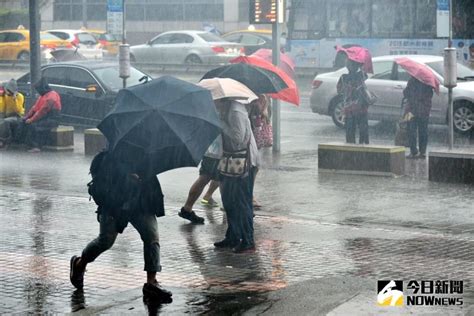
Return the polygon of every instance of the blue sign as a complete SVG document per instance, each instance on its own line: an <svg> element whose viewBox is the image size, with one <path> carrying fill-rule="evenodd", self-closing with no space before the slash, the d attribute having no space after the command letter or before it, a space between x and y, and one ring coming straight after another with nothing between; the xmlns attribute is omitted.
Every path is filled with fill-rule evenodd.
<svg viewBox="0 0 474 316"><path fill-rule="evenodd" d="M107 0L107 11L110 12L123 12L123 0Z"/></svg>
<svg viewBox="0 0 474 316"><path fill-rule="evenodd" d="M440 11L449 11L449 0L437 0L437 10Z"/></svg>

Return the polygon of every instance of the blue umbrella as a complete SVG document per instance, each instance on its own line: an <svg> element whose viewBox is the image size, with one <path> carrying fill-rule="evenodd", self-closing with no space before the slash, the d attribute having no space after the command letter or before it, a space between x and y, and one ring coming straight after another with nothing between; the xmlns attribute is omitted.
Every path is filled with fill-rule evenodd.
<svg viewBox="0 0 474 316"><path fill-rule="evenodd" d="M103 120L98 126L109 142L109 150L121 160L137 164L141 172L157 174L172 169L189 166L197 166L208 148L220 132L220 122L210 92L206 89L170 76L165 76L147 83L120 90L117 97L115 107Z"/></svg>

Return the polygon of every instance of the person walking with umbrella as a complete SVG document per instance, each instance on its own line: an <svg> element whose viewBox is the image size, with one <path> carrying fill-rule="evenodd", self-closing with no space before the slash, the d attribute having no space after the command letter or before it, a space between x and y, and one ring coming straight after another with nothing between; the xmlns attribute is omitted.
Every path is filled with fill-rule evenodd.
<svg viewBox="0 0 474 316"><path fill-rule="evenodd" d="M70 263L70 281L77 288L83 288L85 267L101 254L112 246L118 234L130 223L137 229L144 244L145 270L147 275L143 290L144 297L162 303L170 303L172 294L168 291L160 287L156 279L156 274L161 271L159 242L156 217L164 215L163 195L156 174L180 167L197 166L210 144L220 134L220 121L209 91L190 83L168 76L164 76L146 83L120 90L114 108L97 127L108 140L108 150L95 157L90 167L93 180L89 185L89 192L99 207L100 232L98 237L86 246L80 257L72 256Z"/></svg>
<svg viewBox="0 0 474 316"><path fill-rule="evenodd" d="M347 56L346 66L350 73L341 76L337 84L337 92L342 96L344 108L346 136L346 143L356 143L356 129L359 128L359 144L369 144L368 112L368 108L370 101L367 96L367 89L364 82L367 78L366 72L373 72L370 54L367 49L360 47L353 47L346 49L338 46L337 50L345 52Z"/></svg>
<svg viewBox="0 0 474 316"><path fill-rule="evenodd" d="M428 141L428 125L432 104L433 90L439 95L439 81L431 70L427 66L405 57L395 59L396 63L408 72L411 76L403 93L406 103L404 111L404 117L409 117L407 129L410 152L407 158L411 159L416 158L425 159ZM418 148L417 146L418 139Z"/></svg>

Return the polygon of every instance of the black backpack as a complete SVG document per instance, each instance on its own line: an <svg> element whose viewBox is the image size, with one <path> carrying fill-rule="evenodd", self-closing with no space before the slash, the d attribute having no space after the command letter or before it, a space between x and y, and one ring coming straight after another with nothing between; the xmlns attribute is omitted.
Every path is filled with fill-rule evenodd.
<svg viewBox="0 0 474 316"><path fill-rule="evenodd" d="M90 168L90 172L92 179L87 185L89 195L99 207L115 210L119 209L127 201L128 195L124 191L124 181L126 181L127 175L120 167L118 162L115 161L108 151L102 151L93 158Z"/></svg>

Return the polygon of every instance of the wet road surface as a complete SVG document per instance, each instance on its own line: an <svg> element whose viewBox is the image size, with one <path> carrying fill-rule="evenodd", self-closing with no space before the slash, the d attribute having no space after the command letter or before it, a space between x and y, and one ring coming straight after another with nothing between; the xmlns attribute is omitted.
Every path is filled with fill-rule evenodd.
<svg viewBox="0 0 474 316"><path fill-rule="evenodd" d="M167 216L159 219L163 271L158 275L162 285L174 291L174 303L164 306L145 306L141 298L141 286L144 278L141 240L131 225L118 238L114 247L88 266L84 292L75 292L68 279L69 258L80 251L98 232L93 203L89 201L86 188L90 158L83 155L83 136L79 131L75 136L75 151L71 153L41 153L36 155L14 150L2 151L0 166L0 229L0 311L6 313L64 313L79 310L83 313L161 313L165 314L200 313L220 314L239 313L262 306L258 313L272 312L272 302L282 301L297 314L304 307L296 299L287 302L276 294L301 286L309 286L308 294L318 286L310 282L322 282L330 277L333 285L340 280L363 279L360 291L349 287L337 290L345 295L331 307L333 314L344 315L353 304L361 307L361 314L375 313L376 282L380 279L457 279L466 281L464 299L467 306L473 305L474 297L470 285L474 279L473 263L474 229L473 207L474 199L472 186L427 182L427 161L407 161L407 176L395 178L338 175L317 173L317 143L343 139L343 132L334 126L329 118L311 114L306 102L299 108L283 104L282 123L282 153L275 156L270 150L263 152L263 165L257 179L255 195L264 208L256 211L255 226L257 250L254 254L238 255L225 251L215 251L212 242L222 239L225 229L225 216L219 208L206 209L196 204L197 213L205 217L207 225L191 226L176 215L186 197L189 187L198 175L197 169L187 168L171 171L159 176L165 196ZM394 130L373 122L370 129L373 143L392 144ZM444 127L431 127L430 149L443 148L446 134ZM445 315L447 309L433 308L427 311ZM466 140L457 138L457 145L467 146ZM317 297L309 300L318 306ZM466 309L448 310L463 313Z"/></svg>

